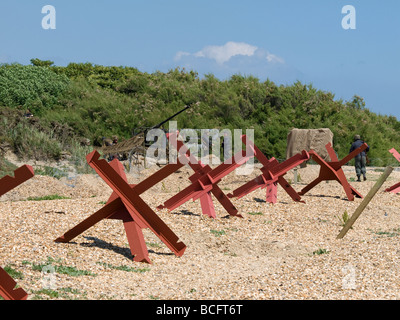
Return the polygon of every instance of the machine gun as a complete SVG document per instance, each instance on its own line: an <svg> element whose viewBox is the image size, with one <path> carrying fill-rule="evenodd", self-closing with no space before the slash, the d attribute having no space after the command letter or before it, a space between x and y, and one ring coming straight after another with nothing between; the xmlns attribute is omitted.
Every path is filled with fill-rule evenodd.
<svg viewBox="0 0 400 320"><path fill-rule="evenodd" d="M149 130L161 128L161 126L169 121L181 113L185 111L191 107L190 103L189 105L185 106L184 108L173 115L164 120L158 124L153 126L154 127L143 127L135 128L133 131L133 137L143 134L145 138ZM145 141L145 146L147 147L151 145L151 142Z"/></svg>
<svg viewBox="0 0 400 320"><path fill-rule="evenodd" d="M101 150L104 155L109 155L105 157L109 160L111 160L117 156L120 160L129 160L129 167L136 165L139 161L139 157L144 157L146 153L146 148L148 148L153 142L146 141L145 137L150 130L159 128L166 123L181 113L185 111L191 107L190 103L181 110L159 123L151 127L143 127L135 128L132 133L132 138L119 142L117 144L109 146L104 146Z"/></svg>

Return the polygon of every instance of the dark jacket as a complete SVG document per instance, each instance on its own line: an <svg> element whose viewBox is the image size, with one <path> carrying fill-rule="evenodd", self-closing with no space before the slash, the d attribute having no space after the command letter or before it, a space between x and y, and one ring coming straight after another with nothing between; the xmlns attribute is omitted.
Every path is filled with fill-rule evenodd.
<svg viewBox="0 0 400 320"><path fill-rule="evenodd" d="M358 148L365 143L361 140L357 140L353 142L350 149L349 153L350 153ZM365 150L358 154L360 155L357 156L366 156L366 154L369 150L369 145Z"/></svg>

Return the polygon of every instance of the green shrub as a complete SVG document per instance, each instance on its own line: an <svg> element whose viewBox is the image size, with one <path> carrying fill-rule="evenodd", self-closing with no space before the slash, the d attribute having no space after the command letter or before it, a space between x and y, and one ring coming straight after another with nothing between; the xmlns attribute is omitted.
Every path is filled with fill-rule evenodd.
<svg viewBox="0 0 400 320"><path fill-rule="evenodd" d="M9 136L13 141L14 151L23 158L28 159L42 160L49 159L60 159L62 150L63 150L61 142L47 133L39 129L29 125L26 121L21 121L8 132Z"/></svg>
<svg viewBox="0 0 400 320"><path fill-rule="evenodd" d="M19 107L25 109L29 109L33 112L40 112L44 108L50 108L57 103L59 96L65 91L68 86L69 80L65 75L58 75L52 71L48 67L30 66L23 66L15 63L11 65L0 65L0 104L12 107Z"/></svg>
<svg viewBox="0 0 400 320"><path fill-rule="evenodd" d="M356 95L348 101L336 100L333 93L319 90L312 85L299 82L284 86L278 86L270 80L263 81L251 76L233 75L230 79L222 81L209 74L200 79L196 72L177 68L166 72L145 73L131 67L100 66L89 63L71 63L66 67L52 66L52 62L32 59L33 66L9 65L0 65L0 104L16 110L30 108L38 118L40 126L24 123L19 127L10 115L1 115L0 136L13 141L14 150L29 157L59 158L64 149L74 154L76 147L75 138L88 138L94 147L102 145L102 137L118 136L120 141L131 137L135 129L154 126L187 105L192 104L191 108L173 119L178 122L178 128L209 129L215 128L224 129L254 129L255 143L266 156L281 160L286 158L286 141L288 132L293 128L307 129L320 128L330 128L334 135L334 148L340 159L347 155L354 135L359 134L371 147L369 157L373 166L385 166L389 164L398 164L388 150L392 148L400 148L400 122L393 116L378 115L370 111L362 97ZM55 123L64 126L63 134L54 129ZM33 146L33 150L29 150L29 145ZM81 158L82 152L77 152Z"/></svg>

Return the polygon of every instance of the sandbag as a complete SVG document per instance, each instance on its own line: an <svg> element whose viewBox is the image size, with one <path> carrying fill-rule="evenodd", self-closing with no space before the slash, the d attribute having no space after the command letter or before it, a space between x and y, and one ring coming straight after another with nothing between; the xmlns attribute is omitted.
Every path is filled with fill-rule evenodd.
<svg viewBox="0 0 400 320"><path fill-rule="evenodd" d="M325 147L329 142L333 145L333 135L332 131L328 128L312 129L301 129L293 128L288 134L287 138L286 159L288 159L296 154L301 152L304 150L308 151L313 150L319 154L325 161L331 161L331 160ZM306 165L305 161L301 167L305 167Z"/></svg>

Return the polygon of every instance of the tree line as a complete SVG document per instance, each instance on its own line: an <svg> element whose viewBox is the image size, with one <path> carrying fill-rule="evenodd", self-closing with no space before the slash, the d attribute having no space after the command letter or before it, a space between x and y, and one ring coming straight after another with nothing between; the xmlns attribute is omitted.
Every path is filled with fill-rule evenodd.
<svg viewBox="0 0 400 320"><path fill-rule="evenodd" d="M255 144L268 156L285 159L287 134L293 128L330 128L334 135L334 147L340 159L347 154L354 135L358 134L371 146L370 157L376 166L383 166L393 162L387 150L400 147L400 123L394 116L380 115L370 111L362 97L355 95L350 101L336 100L333 93L317 89L311 84L304 84L298 81L290 85L278 85L269 80L263 81L255 77L236 74L225 80L220 80L210 73L201 78L197 72L178 68L165 72L145 73L133 67L95 65L91 63L70 63L65 67L57 66L51 61L32 59L30 65L10 64L0 64L0 105L2 109L1 121L4 125L0 131L0 139L12 141L12 131L18 130L17 124L13 125L12 115L29 110L37 120L31 129L31 123L24 124L32 130L37 129L47 135L48 144L58 144L55 152L45 151L40 154L50 153L52 157L57 157L63 149L71 148L74 144L71 140L88 139L93 146L101 145L103 137L118 136L120 140L130 138L136 128L151 127L190 104L191 108L175 118L179 128L208 129L254 129ZM28 153L20 143L14 144L16 153Z"/></svg>

